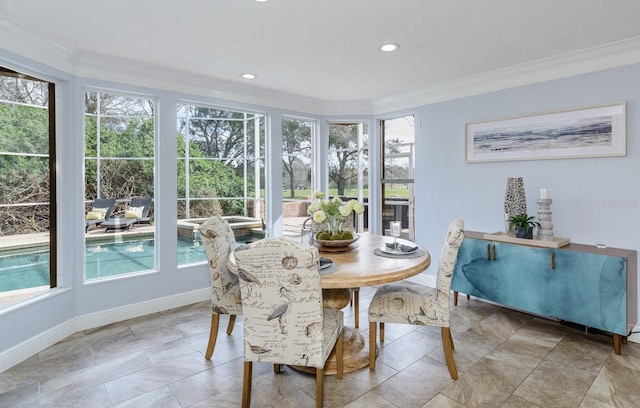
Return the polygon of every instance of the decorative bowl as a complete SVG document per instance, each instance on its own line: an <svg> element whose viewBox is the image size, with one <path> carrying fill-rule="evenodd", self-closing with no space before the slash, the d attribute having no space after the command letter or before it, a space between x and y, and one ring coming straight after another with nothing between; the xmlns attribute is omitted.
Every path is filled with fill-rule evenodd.
<svg viewBox="0 0 640 408"><path fill-rule="evenodd" d="M316 242L320 245L326 247L345 247L357 241L361 236L362 235L355 233L357 234L353 234L353 238L348 240L327 240L315 239Z"/></svg>

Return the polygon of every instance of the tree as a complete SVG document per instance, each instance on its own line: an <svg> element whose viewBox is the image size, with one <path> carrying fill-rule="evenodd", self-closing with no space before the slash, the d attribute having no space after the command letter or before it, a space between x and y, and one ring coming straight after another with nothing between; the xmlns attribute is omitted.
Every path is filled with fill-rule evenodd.
<svg viewBox="0 0 640 408"><path fill-rule="evenodd" d="M210 158L200 151L198 142L192 140L189 151L189 196L195 198L190 207L189 211L190 217L206 217L212 215L232 215L243 214L244 204L241 200L218 200L222 197L242 197L244 189L244 179L237 176L236 171L233 167L227 166L223 161ZM185 171L185 160L179 160L178 171L178 197L187 197ZM178 134L178 151L179 157L185 157L185 142L182 136ZM182 218L186 217L186 208L180 208L178 216Z"/></svg>
<svg viewBox="0 0 640 408"><path fill-rule="evenodd" d="M344 195L345 188L350 180L357 182L358 174L358 129L357 125L350 125L334 124L329 127L329 148L335 155L336 161L329 164L329 179L334 182L337 187L337 195Z"/></svg>
<svg viewBox="0 0 640 408"><path fill-rule="evenodd" d="M242 113L194 106L186 106L189 112L189 127L188 131L191 139L196 141L200 151L204 153L205 157L227 158L227 162L233 159L244 155L244 148L245 142L244 133L244 123L246 119ZM247 147L249 151L253 152L253 138L247 138ZM186 126L185 120L182 120L180 125L183 130Z"/></svg>
<svg viewBox="0 0 640 408"><path fill-rule="evenodd" d="M38 232L45 232L49 230L49 150L48 83L11 76L0 76L0 235L11 235Z"/></svg>
<svg viewBox="0 0 640 408"><path fill-rule="evenodd" d="M305 169L309 166L300 157L300 156L310 163L311 159L311 128L308 122L294 119L285 119L282 121L283 161L283 171L288 176L288 180L290 193L290 198L295 198L295 176L297 171L301 168Z"/></svg>

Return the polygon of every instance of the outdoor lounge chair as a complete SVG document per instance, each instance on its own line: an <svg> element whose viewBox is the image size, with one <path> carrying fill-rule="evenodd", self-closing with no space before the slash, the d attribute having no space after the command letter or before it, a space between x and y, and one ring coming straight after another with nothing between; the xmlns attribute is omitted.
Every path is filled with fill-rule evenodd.
<svg viewBox="0 0 640 408"><path fill-rule="evenodd" d="M116 203L116 199L104 199L99 198L95 199L91 210L86 214L85 219L85 232L88 232L89 228L93 226L100 226L104 222L110 220Z"/></svg>
<svg viewBox="0 0 640 408"><path fill-rule="evenodd" d="M109 220L102 223L102 226L106 228L105 232L120 230L127 229L125 230L130 230L133 225L137 223L150 223L153 218L149 216L152 199L148 197L144 198L131 198L129 205L126 210L117 217L114 217Z"/></svg>
<svg viewBox="0 0 640 408"><path fill-rule="evenodd" d="M153 199L149 197L145 197L143 198L131 198L129 206L127 211L131 211L135 208L142 208L141 212L140 217L138 217L135 223L145 223L150 224L154 217L149 216L151 204Z"/></svg>

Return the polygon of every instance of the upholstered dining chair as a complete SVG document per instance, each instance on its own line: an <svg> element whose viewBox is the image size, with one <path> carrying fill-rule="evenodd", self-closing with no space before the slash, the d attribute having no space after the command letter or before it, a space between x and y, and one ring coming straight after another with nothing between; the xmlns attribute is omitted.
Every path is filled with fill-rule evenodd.
<svg viewBox="0 0 640 408"><path fill-rule="evenodd" d="M457 379L458 375L453 355L454 346L450 331L450 308L449 299L451 282L460 246L464 237L464 225L462 220L456 219L450 223L440 255L440 259L437 274L436 289L408 282L403 282L381 286L376 291L370 304L368 314L369 320L370 348L369 357L370 369L375 370L376 354L376 333L378 323L380 327L380 342L384 341L384 323L392 323L433 326L441 327L441 334L445 358L450 375L453 379Z"/></svg>
<svg viewBox="0 0 640 408"><path fill-rule="evenodd" d="M253 361L273 363L275 372L280 373L282 364L316 368L316 407L323 407L323 383L324 367L331 351L335 348L337 376L343 378L343 312L323 307L323 302L319 266L319 253L316 247L281 238L266 238L253 243L237 247L234 254L241 287L243 314L244 340L244 378L242 407L250 407Z"/></svg>
<svg viewBox="0 0 640 408"><path fill-rule="evenodd" d="M209 340L204 359L210 360L216 344L220 314L229 314L229 320L226 333L231 335L237 315L242 315L242 304L238 276L228 271L227 263L228 256L236 247L235 236L228 222L220 217L214 216L209 218L198 228L208 260L211 279L212 299L212 316Z"/></svg>

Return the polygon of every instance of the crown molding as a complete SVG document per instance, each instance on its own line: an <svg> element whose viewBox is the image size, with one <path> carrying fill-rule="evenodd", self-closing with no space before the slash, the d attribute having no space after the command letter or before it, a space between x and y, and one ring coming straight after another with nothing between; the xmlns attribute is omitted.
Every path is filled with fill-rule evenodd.
<svg viewBox="0 0 640 408"><path fill-rule="evenodd" d="M94 55L83 55L79 60L78 67L76 72L78 76L139 86L216 99L222 102L230 101L262 107L267 107L316 115L343 115L346 111L350 115L370 115L372 111L371 101L325 101L239 83L224 81L205 76L153 65Z"/></svg>
<svg viewBox="0 0 640 408"><path fill-rule="evenodd" d="M107 81L182 93L228 101L319 115L375 115L410 109L429 104L603 70L628 65L640 63L640 37L620 41L567 54L509 67L440 84L369 101L325 101L239 83L224 81L201 75L118 58L110 58L94 54L80 54L51 41L22 27L7 16L4 1L0 1L0 46L16 54L50 66L69 74L101 81Z"/></svg>
<svg viewBox="0 0 640 408"><path fill-rule="evenodd" d="M360 101L332 101L324 102L322 106L322 110L321 114L325 116L342 116L346 115L353 116L361 115L367 116L371 115L373 111L371 101L367 100Z"/></svg>
<svg viewBox="0 0 640 408"><path fill-rule="evenodd" d="M386 98L380 98L372 101L373 113L379 114L486 93L563 78L629 65L640 63L640 37L620 41L559 56L547 58L524 64L509 67L437 85L399 94Z"/></svg>
<svg viewBox="0 0 640 408"><path fill-rule="evenodd" d="M12 20L7 16L4 1L0 5L0 47L16 54L50 66L61 71L74 75L77 60L76 54L70 49L62 46L46 38L33 33Z"/></svg>
<svg viewBox="0 0 640 408"><path fill-rule="evenodd" d="M220 80L214 78L150 64L142 63L116 58L85 54L80 57L76 72L78 76L106 81L110 81L163 90L243 103L317 114L323 110L321 101L282 92Z"/></svg>

